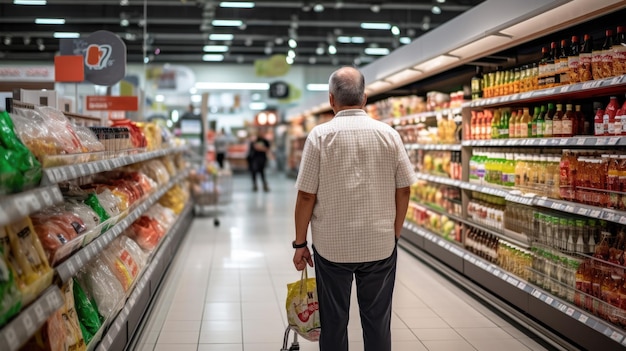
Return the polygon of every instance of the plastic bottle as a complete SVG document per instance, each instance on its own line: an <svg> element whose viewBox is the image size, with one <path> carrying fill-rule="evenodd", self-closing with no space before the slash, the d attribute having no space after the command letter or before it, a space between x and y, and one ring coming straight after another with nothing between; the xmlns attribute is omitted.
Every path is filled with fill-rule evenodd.
<svg viewBox="0 0 626 351"><path fill-rule="evenodd" d="M617 111L620 107L617 101L617 97L611 96L608 104L605 109L603 117L603 126L604 124L603 131L605 136L614 135L615 133L615 118Z"/></svg>
<svg viewBox="0 0 626 351"><path fill-rule="evenodd" d="M516 164L512 153L505 153L505 161L502 173L503 173L502 181L502 185L508 187L513 187L515 184L515 170Z"/></svg>
<svg viewBox="0 0 626 351"><path fill-rule="evenodd" d="M554 104L552 103L548 103L548 107L546 115L545 114L544 129L543 136L546 137L553 137L553 116L555 112L554 111Z"/></svg>
<svg viewBox="0 0 626 351"><path fill-rule="evenodd" d="M529 113L529 109L528 107L524 107L523 109L523 113L519 121L519 134L521 138L527 138L531 136L531 133L529 133L529 129L528 127L532 120L532 118Z"/></svg>
<svg viewBox="0 0 626 351"><path fill-rule="evenodd" d="M495 110L490 110L489 114L491 115L490 132L489 134L491 139L499 139L500 137L500 129L499 129L501 114L499 109L493 109Z"/></svg>
<svg viewBox="0 0 626 351"><path fill-rule="evenodd" d="M530 123L530 137L535 138L537 138L538 134L538 123L540 112L540 108L539 106L535 106L534 111L531 122Z"/></svg>
<svg viewBox="0 0 626 351"><path fill-rule="evenodd" d="M562 104L556 104L556 111L552 119L553 123L553 137L561 137L562 135L562 118L564 114Z"/></svg>
<svg viewBox="0 0 626 351"><path fill-rule="evenodd" d="M509 122L509 138L517 138L517 130L518 118L518 114L516 110L513 110L510 115Z"/></svg>
<svg viewBox="0 0 626 351"><path fill-rule="evenodd" d="M536 137L538 138L542 138L544 137L545 121L545 116L547 112L547 108L546 105L542 105L540 109L540 112L536 122Z"/></svg>
<svg viewBox="0 0 626 351"><path fill-rule="evenodd" d="M561 137L571 137L574 135L573 131L576 127L576 117L573 111L572 104L566 104L566 108L565 113L562 118L561 125L562 123L562 128Z"/></svg>
<svg viewBox="0 0 626 351"><path fill-rule="evenodd" d="M604 120L603 115L604 117L605 111L602 109L598 108L594 117L594 136L603 136L604 134Z"/></svg>
<svg viewBox="0 0 626 351"><path fill-rule="evenodd" d="M610 155L607 173L607 190L611 191L609 194L609 206L616 209L619 208L619 192L621 189L619 179L619 165L620 161L618 155Z"/></svg>
<svg viewBox="0 0 626 351"><path fill-rule="evenodd" d="M510 109L501 109L501 116L500 121L501 119L500 128L500 137L501 139L505 139L509 138L509 127L510 113Z"/></svg>

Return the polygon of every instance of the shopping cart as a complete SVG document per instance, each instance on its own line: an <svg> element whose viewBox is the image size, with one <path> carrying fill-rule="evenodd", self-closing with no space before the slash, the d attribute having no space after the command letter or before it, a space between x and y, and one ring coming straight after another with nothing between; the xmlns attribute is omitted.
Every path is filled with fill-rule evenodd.
<svg viewBox="0 0 626 351"><path fill-rule="evenodd" d="M300 350L300 348L298 340L298 336L297 332L294 331L291 326L288 326L285 331L284 336L282 348L281 347L280 351L296 351ZM293 341L290 347L287 346L289 341L289 335L292 330L294 336Z"/></svg>
<svg viewBox="0 0 626 351"><path fill-rule="evenodd" d="M218 169L217 166L211 163L198 165L190 174L190 179L192 187L192 194L194 202L194 215L201 216L214 215L214 225L219 227L220 223L218 216L219 212L219 206L229 204L232 198L232 173L230 170Z"/></svg>

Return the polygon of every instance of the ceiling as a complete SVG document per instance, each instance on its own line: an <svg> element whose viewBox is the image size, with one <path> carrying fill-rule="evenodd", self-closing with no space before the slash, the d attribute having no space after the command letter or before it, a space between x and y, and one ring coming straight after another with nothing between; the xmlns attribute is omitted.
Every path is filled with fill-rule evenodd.
<svg viewBox="0 0 626 351"><path fill-rule="evenodd" d="M238 63L252 63L259 59L266 59L274 54L287 55L293 49L293 64L364 65L382 56L365 52L373 48L393 50L484 1L480 0L445 0L341 1L281 1L255 0L253 8L224 8L221 1L213 0L79 0L48 0L45 6L14 5L14 0L0 0L0 61L51 61L59 49L59 39L54 37L55 32L77 32L83 37L98 30L108 30L120 36L126 42L128 62L181 63L202 63L204 54L223 55L223 62ZM387 23L391 26L397 26L398 32L389 29L362 29L361 22ZM65 19L63 25L35 24L35 18ZM232 27L219 25L214 20L239 20L243 23ZM215 39L215 34L232 34L232 40ZM292 49L289 39L295 39L297 46ZM205 52L204 45L217 46ZM441 10L439 14L433 12L434 5Z"/></svg>

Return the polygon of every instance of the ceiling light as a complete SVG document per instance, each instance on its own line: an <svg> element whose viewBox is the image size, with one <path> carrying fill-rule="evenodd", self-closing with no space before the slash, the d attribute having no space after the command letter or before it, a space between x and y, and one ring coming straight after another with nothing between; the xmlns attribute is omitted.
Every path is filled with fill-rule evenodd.
<svg viewBox="0 0 626 351"><path fill-rule="evenodd" d="M398 26L393 26L391 29L392 34L397 36L398 35L400 34L400 30Z"/></svg>
<svg viewBox="0 0 626 351"><path fill-rule="evenodd" d="M265 91L269 90L269 83L245 83L223 82L198 82L194 85L197 89L212 90L256 90Z"/></svg>
<svg viewBox="0 0 626 351"><path fill-rule="evenodd" d="M210 40L219 40L224 41L233 40L234 36L233 34L210 34L209 37Z"/></svg>
<svg viewBox="0 0 626 351"><path fill-rule="evenodd" d="M335 55L337 52L337 50L335 46L333 45L329 45L328 48L328 53L332 55Z"/></svg>
<svg viewBox="0 0 626 351"><path fill-rule="evenodd" d="M200 95L196 94L191 96L191 101L197 103L198 103L202 101L202 96Z"/></svg>
<svg viewBox="0 0 626 351"><path fill-rule="evenodd" d="M295 58L296 55L294 50L289 50L287 56L287 57L294 58Z"/></svg>
<svg viewBox="0 0 626 351"><path fill-rule="evenodd" d="M380 23L368 22L364 22L360 24L360 27L363 29L372 29L385 30L389 30L391 27L392 26L388 23Z"/></svg>
<svg viewBox="0 0 626 351"><path fill-rule="evenodd" d="M149 61L150 61L148 57L144 57L144 60L143 60L145 64L149 63Z"/></svg>
<svg viewBox="0 0 626 351"><path fill-rule="evenodd" d="M273 51L271 47L270 46L266 46L264 50L264 53L267 55L271 55Z"/></svg>
<svg viewBox="0 0 626 351"><path fill-rule="evenodd" d="M451 55L459 57L466 58L474 56L479 49L487 47L492 48L496 48L506 44L510 43L512 39L508 36L494 35L490 35L485 37L478 40L472 42L464 46L449 52Z"/></svg>
<svg viewBox="0 0 626 351"><path fill-rule="evenodd" d="M61 25L65 24L65 19L61 18L36 18L35 20L35 24L52 25Z"/></svg>
<svg viewBox="0 0 626 351"><path fill-rule="evenodd" d="M385 90L389 88L390 87L390 83L385 81L376 81L371 83L366 87L366 91L369 94L377 93Z"/></svg>
<svg viewBox="0 0 626 351"><path fill-rule="evenodd" d="M317 3L313 8L314 12L322 12L324 11L324 7L321 3Z"/></svg>
<svg viewBox="0 0 626 351"><path fill-rule="evenodd" d="M344 4L342 0L337 0L335 5L335 9L339 9L343 7Z"/></svg>
<svg viewBox="0 0 626 351"><path fill-rule="evenodd" d="M386 48L370 47L369 48L365 48L365 54L370 55L377 55L381 56L388 55L390 51Z"/></svg>
<svg viewBox="0 0 626 351"><path fill-rule="evenodd" d="M213 26L223 26L238 27L244 24L243 23L241 20L214 20L211 22Z"/></svg>
<svg viewBox="0 0 626 351"><path fill-rule="evenodd" d="M224 45L207 45L203 46L203 51L206 52L227 52L228 50L228 46Z"/></svg>
<svg viewBox="0 0 626 351"><path fill-rule="evenodd" d="M356 37L351 37L351 43L360 44L364 43L365 42L365 38L363 37L358 37L354 36Z"/></svg>
<svg viewBox="0 0 626 351"><path fill-rule="evenodd" d="M400 37L399 40L399 42L406 45L411 43L411 41L412 41L410 37Z"/></svg>
<svg viewBox="0 0 626 351"><path fill-rule="evenodd" d="M379 4L373 4L372 6L371 4L370 10L375 13L379 13L381 8Z"/></svg>
<svg viewBox="0 0 626 351"><path fill-rule="evenodd" d="M391 75L388 77L384 80L393 84L401 83L406 82L415 81L417 77L423 74L423 72L409 68L401 71L397 73Z"/></svg>
<svg viewBox="0 0 626 351"><path fill-rule="evenodd" d="M53 36L55 37L53 38L78 38L80 37L80 33L74 32L55 32Z"/></svg>
<svg viewBox="0 0 626 351"><path fill-rule="evenodd" d="M297 41L293 39L290 39L288 42L289 47L292 48L292 49L297 47Z"/></svg>
<svg viewBox="0 0 626 351"><path fill-rule="evenodd" d="M304 6L303 4L302 11L307 12L309 12L311 10L311 6L309 4L305 4Z"/></svg>
<svg viewBox="0 0 626 351"><path fill-rule="evenodd" d="M165 100L165 96L163 95L156 95L155 97L155 101L160 102L166 101Z"/></svg>
<svg viewBox="0 0 626 351"><path fill-rule="evenodd" d="M219 6L223 8L254 8L256 3L252 2L242 2L222 1Z"/></svg>
<svg viewBox="0 0 626 351"><path fill-rule="evenodd" d="M310 59L308 60L309 64L315 64L316 62L316 58L312 56L308 58Z"/></svg>
<svg viewBox="0 0 626 351"><path fill-rule="evenodd" d="M294 62L294 58L290 57L287 57L286 60L287 64L292 65Z"/></svg>
<svg viewBox="0 0 626 351"><path fill-rule="evenodd" d="M443 3L442 4L446 2L446 0L435 0L439 3Z"/></svg>
<svg viewBox="0 0 626 351"><path fill-rule="evenodd" d="M244 43L247 46L251 46L253 44L253 40L249 38L247 38Z"/></svg>
<svg viewBox="0 0 626 351"><path fill-rule="evenodd" d="M236 60L238 63L242 63L246 60L245 59L244 57L240 55L239 57L238 55Z"/></svg>
<svg viewBox="0 0 626 351"><path fill-rule="evenodd" d="M224 55L218 54L206 54L202 56L202 60L204 61L211 62L216 62L223 61L224 57Z"/></svg>
<svg viewBox="0 0 626 351"><path fill-rule="evenodd" d="M120 6L128 6L129 4L129 0L120 0Z"/></svg>
<svg viewBox="0 0 626 351"><path fill-rule="evenodd" d="M265 110L267 107L267 103L263 102L251 102L249 105L249 109L252 110L257 110L257 111L261 110Z"/></svg>
<svg viewBox="0 0 626 351"><path fill-rule="evenodd" d="M318 46L315 51L317 55L323 55L325 51L324 47L322 46Z"/></svg>
<svg viewBox="0 0 626 351"><path fill-rule="evenodd" d="M129 20L125 18L120 20L120 26L125 27L129 26Z"/></svg>
<svg viewBox="0 0 626 351"><path fill-rule="evenodd" d="M14 0L13 3L13 4L18 5L46 5L47 1L45 0Z"/></svg>
<svg viewBox="0 0 626 351"><path fill-rule="evenodd" d="M347 36L340 36L336 38L339 43L350 43L351 41L351 37Z"/></svg>
<svg viewBox="0 0 626 351"><path fill-rule="evenodd" d="M3 44L9 46L7 45L11 45L12 41L12 38L8 36L7 35L4 39Z"/></svg>
<svg viewBox="0 0 626 351"><path fill-rule="evenodd" d="M189 93L191 94L195 94L197 93L197 89L194 87L193 87L189 89Z"/></svg>
<svg viewBox="0 0 626 351"><path fill-rule="evenodd" d="M29 45L31 42L31 38L29 36L25 36L23 39L24 46L25 45Z"/></svg>
<svg viewBox="0 0 626 351"><path fill-rule="evenodd" d="M432 13L437 15L441 14L442 11L440 7L435 5L435 6L432 7L431 11Z"/></svg>
<svg viewBox="0 0 626 351"><path fill-rule="evenodd" d="M276 37L274 41L276 43L274 44L281 45L282 45L284 41L285 40L281 37Z"/></svg>
<svg viewBox="0 0 626 351"><path fill-rule="evenodd" d="M421 71L426 72L446 66L459 60L459 57L447 55L442 55L426 61L418 65L413 68Z"/></svg>
<svg viewBox="0 0 626 351"><path fill-rule="evenodd" d="M307 84L305 88L309 91L328 91L328 84Z"/></svg>

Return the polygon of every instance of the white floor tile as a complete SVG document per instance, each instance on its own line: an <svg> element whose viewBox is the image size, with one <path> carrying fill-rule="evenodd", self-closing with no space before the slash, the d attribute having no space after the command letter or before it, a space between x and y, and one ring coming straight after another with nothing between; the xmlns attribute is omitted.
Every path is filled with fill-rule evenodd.
<svg viewBox="0 0 626 351"><path fill-rule="evenodd" d="M300 274L292 265L293 214L296 193L290 180L281 175L270 176L271 193L251 193L248 176L235 175L233 201L228 205L219 207L220 227L213 227L213 216L195 219L171 266L152 314L137 344L140 351L277 351L280 347L286 324L285 310L286 284L299 280ZM392 318L392 339L394 351L501 350L511 351L544 350L541 344L515 328L409 254L400 249ZM350 350L363 350L363 340L355 291L353 289L348 330ZM301 351L318 351L318 343L299 339ZM309 268L309 276L314 276L314 270Z"/></svg>

